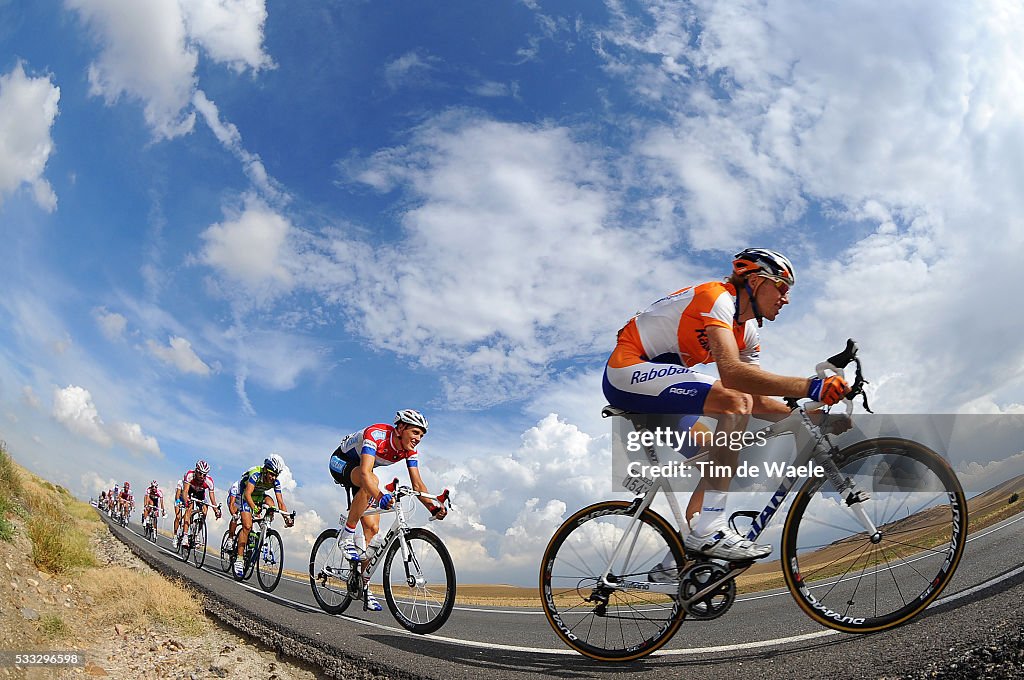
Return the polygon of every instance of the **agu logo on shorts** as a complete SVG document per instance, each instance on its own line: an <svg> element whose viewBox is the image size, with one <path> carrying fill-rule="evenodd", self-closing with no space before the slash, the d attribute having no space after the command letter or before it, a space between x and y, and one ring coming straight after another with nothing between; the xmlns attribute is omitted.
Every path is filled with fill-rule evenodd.
<svg viewBox="0 0 1024 680"><path fill-rule="evenodd" d="M686 397L690 397L697 396L698 392L698 388L682 388L672 387L667 390L669 394Z"/></svg>

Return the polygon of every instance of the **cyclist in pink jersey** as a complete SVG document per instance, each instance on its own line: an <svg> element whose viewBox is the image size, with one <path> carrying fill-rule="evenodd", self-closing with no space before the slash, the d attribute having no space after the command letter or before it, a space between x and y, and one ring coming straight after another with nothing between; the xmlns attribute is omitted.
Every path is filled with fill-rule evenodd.
<svg viewBox="0 0 1024 680"><path fill-rule="evenodd" d="M685 288L659 300L629 321L619 332L617 345L607 363L602 386L610 405L641 413L686 414L679 422L680 431L692 426L701 414L713 415L718 420L717 433L744 432L751 414L776 421L789 414L789 406L772 396L805 397L830 405L839 402L850 389L838 375L822 379L781 376L764 371L759 364L760 343L759 332L764 320L774 321L789 300L790 287L795 284L794 268L786 256L772 250L751 247L735 255L731 277ZM684 542L687 547L706 556L731 560L759 559L768 555L772 547L751 543L728 526L725 506L731 475L702 478L690 500L686 513L691 529ZM710 460L723 470L734 471L740 453L724 445L711 447ZM694 370L692 365L717 363L720 379ZM717 436L714 441L731 441Z"/></svg>
<svg viewBox="0 0 1024 680"><path fill-rule="evenodd" d="M417 492L430 493L419 472L419 460L416 448L427 430L428 422L422 414L412 409L404 409L396 413L394 425L376 424L346 436L331 456L330 469L334 481L354 491L340 544L348 559L359 561L363 557L355 543L356 525L361 523L367 546L379 531L380 515L362 516L367 508L374 504L385 511L393 504L392 494L380 491L380 481L375 472L375 468L391 465L404 460L408 469L411 485ZM423 498L419 499L437 519L443 519L448 512L444 506ZM373 611L382 611L381 606L367 587L367 608Z"/></svg>

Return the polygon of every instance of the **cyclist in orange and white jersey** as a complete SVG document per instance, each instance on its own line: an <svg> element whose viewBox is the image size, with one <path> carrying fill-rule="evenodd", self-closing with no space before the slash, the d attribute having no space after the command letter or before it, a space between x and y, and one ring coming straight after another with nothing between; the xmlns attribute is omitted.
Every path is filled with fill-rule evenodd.
<svg viewBox="0 0 1024 680"><path fill-rule="evenodd" d="M779 419L789 414L790 408L773 396L806 397L828 404L838 403L850 389L839 376L809 379L776 375L763 370L759 364L760 343L759 330L765 320L774 321L789 300L789 290L795 283L794 269L787 257L771 249L749 248L735 255L731 277L684 288L659 300L629 321L619 332L617 344L606 365L603 383L604 394L612 406L643 413L686 414L679 422L680 431L691 427L702 413L717 418L717 432L744 432L751 413L767 419ZM731 474L701 479L685 512L691 529L685 540L686 547L710 557L733 560L761 559L771 552L770 546L751 543L728 526L725 508ZM721 469L734 471L739 453L724 445L711 447L710 458ZM720 379L694 370L693 365L717 363ZM731 441L716 436L715 441Z"/></svg>

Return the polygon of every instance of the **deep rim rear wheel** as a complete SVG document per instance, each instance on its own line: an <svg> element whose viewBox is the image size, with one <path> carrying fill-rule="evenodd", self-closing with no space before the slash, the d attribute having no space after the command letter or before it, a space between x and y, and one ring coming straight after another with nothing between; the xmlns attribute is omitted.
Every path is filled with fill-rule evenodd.
<svg viewBox="0 0 1024 680"><path fill-rule="evenodd" d="M550 541L544 553L540 576L540 588L546 619L564 643L582 654L601 661L628 661L645 656L661 648L677 631L685 616L678 597L680 569L684 566L685 552L678 534L662 516L648 508L634 521L635 504L622 501L604 501L579 510L561 526ZM599 582L620 540L625 534L629 539L611 566L611 578L622 585L616 588Z"/></svg>

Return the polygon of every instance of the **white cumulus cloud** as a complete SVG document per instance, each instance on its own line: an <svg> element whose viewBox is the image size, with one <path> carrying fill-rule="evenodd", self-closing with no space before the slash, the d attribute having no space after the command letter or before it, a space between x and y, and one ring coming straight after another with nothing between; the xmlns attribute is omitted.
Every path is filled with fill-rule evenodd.
<svg viewBox="0 0 1024 680"><path fill-rule="evenodd" d="M58 113L60 90L49 77L31 77L26 74L22 63L18 62L9 73L0 75L0 200L23 186L27 186L39 207L50 212L56 209L57 198L51 186L43 175L47 163L54 150L51 130Z"/></svg>
<svg viewBox="0 0 1024 680"><path fill-rule="evenodd" d="M252 291L269 295L277 291L287 290L292 286L293 276L289 268L290 254L288 240L291 224L288 219L275 211L259 198L251 196L246 199L244 208L239 211L229 210L224 221L210 226L201 234L204 245L199 257L200 261L214 268L231 280L241 283Z"/></svg>
<svg viewBox="0 0 1024 680"><path fill-rule="evenodd" d="M157 138L172 138L188 133L194 128L195 115L190 103L197 86L196 71L201 50L215 62L224 63L239 72L249 68L255 71L274 65L262 49L263 29L266 18L265 1L254 0L66 0L65 5L78 13L89 28L100 48L100 54L89 67L88 76L92 94L103 97L109 105L126 96L142 103L146 122Z"/></svg>
<svg viewBox="0 0 1024 680"><path fill-rule="evenodd" d="M94 311L94 317L102 333L109 339L113 341L122 340L127 326L127 318L118 313L109 311L104 308L99 308Z"/></svg>
<svg viewBox="0 0 1024 680"><path fill-rule="evenodd" d="M54 390L52 416L72 432L85 437L103 446L109 446L112 440L105 427L92 400L90 392L80 386L69 385L68 387Z"/></svg>
<svg viewBox="0 0 1024 680"><path fill-rule="evenodd" d="M162 456L157 440L153 437L145 434L139 424L116 421L109 425L104 422L95 405L91 394L87 389L73 384L65 388L54 388L52 417L70 431L88 439L104 447L110 447L116 442L133 454L144 455Z"/></svg>

